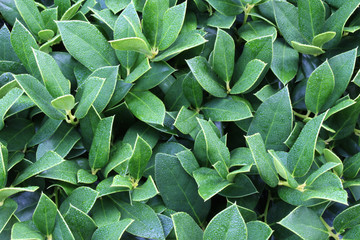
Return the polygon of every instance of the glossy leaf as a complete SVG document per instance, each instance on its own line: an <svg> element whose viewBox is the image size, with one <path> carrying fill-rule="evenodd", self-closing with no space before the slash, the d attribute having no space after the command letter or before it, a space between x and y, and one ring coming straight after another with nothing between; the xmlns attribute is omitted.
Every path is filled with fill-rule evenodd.
<svg viewBox="0 0 360 240"><path fill-rule="evenodd" d="M264 141L262 139L260 134L256 132L256 134L249 136L245 137L246 141L249 146L250 150L257 167L261 177L269 186L275 187L278 183L279 179L276 172L275 167L272 160L268 154L265 149Z"/></svg>
<svg viewBox="0 0 360 240"><path fill-rule="evenodd" d="M89 23L80 21L61 21L57 23L61 36L63 42L66 48L72 56L80 62L85 66L92 71L100 67L108 66L117 65L117 61L115 55L115 53L105 38L97 28ZM77 44L80 42L82 44Z"/></svg>
<svg viewBox="0 0 360 240"><path fill-rule="evenodd" d="M148 91L142 92L129 92L125 98L125 100L130 110L136 117L145 122L163 125L165 117L165 107L162 101L155 95Z"/></svg>
<svg viewBox="0 0 360 240"><path fill-rule="evenodd" d="M298 52L293 49L286 44L282 39L277 39L274 43L273 45L274 49L274 53L271 66L271 69L274 73L284 85L291 81L295 76L298 70L298 66L299 56Z"/></svg>
<svg viewBox="0 0 360 240"><path fill-rule="evenodd" d="M200 85L208 92L213 95L217 97L224 97L226 96L226 92L225 87L221 84L219 79L217 77L212 71L209 64L207 62L205 58L201 57L196 57L186 61L194 76Z"/></svg>
<svg viewBox="0 0 360 240"><path fill-rule="evenodd" d="M232 205L219 213L210 221L204 232L204 239L234 239L232 238L241 239L247 239L247 230L246 225L236 205Z"/></svg>
<svg viewBox="0 0 360 240"><path fill-rule="evenodd" d="M186 213L182 212L179 212L172 215L171 216L174 226L176 237L179 240L185 240L190 238L195 240L199 240L203 239L203 231L199 228L197 224L191 217L191 216Z"/></svg>
<svg viewBox="0 0 360 240"><path fill-rule="evenodd" d="M327 230L323 224L320 219L314 211L308 208L304 207L299 207L294 210L287 216L279 222L283 226L290 230L302 238L311 240L312 239L328 239L328 235Z"/></svg>
<svg viewBox="0 0 360 240"><path fill-rule="evenodd" d="M284 144L285 141L290 134L292 129L293 122L292 109L291 105L289 92L287 86L280 91L267 99L260 105L256 112L248 130L248 135L251 135L255 133L260 133L264 141L266 149L282 150L286 150L286 146Z"/></svg>
<svg viewBox="0 0 360 240"><path fill-rule="evenodd" d="M51 118L59 120L61 120L65 118L65 114L57 110L51 105L52 97L43 85L35 78L30 75L17 75L15 78L17 82L25 92L40 109L47 115ZM38 94L40 90L41 94Z"/></svg>
<svg viewBox="0 0 360 240"><path fill-rule="evenodd" d="M143 173L152 154L152 150L150 145L142 138L138 135L137 135L132 154L128 161L128 169L129 173L134 179L138 180L142 177Z"/></svg>
<svg viewBox="0 0 360 240"><path fill-rule="evenodd" d="M70 81L65 78L55 60L48 54L38 50L33 49L33 52L44 83L46 88L51 95L55 98L68 94L70 94Z"/></svg>
<svg viewBox="0 0 360 240"><path fill-rule="evenodd" d="M34 55L32 54L32 50L31 48L35 49L39 49L39 46L38 46L36 41L32 35L24 26L21 22L17 21L16 21L13 28L11 32L11 44L13 47L14 51L19 59L20 59L26 70L37 78L40 78L40 74Z"/></svg>
<svg viewBox="0 0 360 240"><path fill-rule="evenodd" d="M214 49L212 54L213 60L212 65L213 69L220 78L222 80L226 82L230 81L232 76L234 67L235 49L235 44L231 36L224 31L218 28L217 36L215 42Z"/></svg>
<svg viewBox="0 0 360 240"><path fill-rule="evenodd" d="M155 158L155 179L161 196L166 206L176 211L181 211L185 212L195 219L198 224L201 224L205 219L208 213L210 206L210 202L205 202L199 195L197 191L197 186L193 178L185 172L179 160L174 156L162 153L158 153Z"/></svg>
<svg viewBox="0 0 360 240"><path fill-rule="evenodd" d="M40 159L28 167L16 178L12 184L14 186L18 185L19 184L27 179L55 166L59 164L65 160L56 153L52 151L48 151L50 152L45 153Z"/></svg>
<svg viewBox="0 0 360 240"><path fill-rule="evenodd" d="M34 223L41 232L47 236L51 235L54 229L55 225L55 218L57 214L57 208L54 202L48 197L44 194L42 194L40 198L37 206L34 212L33 217L33 221Z"/></svg>
<svg viewBox="0 0 360 240"><path fill-rule="evenodd" d="M112 132L112 128L114 119L114 117L106 117L108 118L104 118L98 123L94 137L89 153L89 164L93 172L94 171L105 167L109 160L110 148L110 144Z"/></svg>
<svg viewBox="0 0 360 240"><path fill-rule="evenodd" d="M324 113L314 118L307 123L302 130L299 136L291 148L287 160L289 170L293 176L298 177L305 175L308 171L313 163L315 151L315 147L319 132L324 119L326 113Z"/></svg>

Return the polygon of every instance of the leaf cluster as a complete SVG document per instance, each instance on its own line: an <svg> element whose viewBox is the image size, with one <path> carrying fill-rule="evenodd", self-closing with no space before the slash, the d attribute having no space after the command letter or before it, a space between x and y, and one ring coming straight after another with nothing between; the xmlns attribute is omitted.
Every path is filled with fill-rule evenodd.
<svg viewBox="0 0 360 240"><path fill-rule="evenodd" d="M69 0L0 0L0 239L76 240L157 239L197 240L240 239L248 240L287 239L321 240L332 239L360 239L360 120L360 73L358 60L360 39L360 0Z"/></svg>

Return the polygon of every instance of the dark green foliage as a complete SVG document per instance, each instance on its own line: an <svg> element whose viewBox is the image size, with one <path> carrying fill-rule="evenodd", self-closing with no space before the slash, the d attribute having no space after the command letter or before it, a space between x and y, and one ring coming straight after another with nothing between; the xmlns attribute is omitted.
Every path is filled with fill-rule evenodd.
<svg viewBox="0 0 360 240"><path fill-rule="evenodd" d="M0 0L0 239L109 240L127 239L186 240L287 240L360 239L360 66L358 61L360 40L360 0L71 0Z"/></svg>

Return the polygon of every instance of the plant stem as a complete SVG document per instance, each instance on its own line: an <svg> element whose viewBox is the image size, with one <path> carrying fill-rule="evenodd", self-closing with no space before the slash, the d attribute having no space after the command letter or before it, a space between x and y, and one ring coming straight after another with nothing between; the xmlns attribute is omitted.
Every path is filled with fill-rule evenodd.
<svg viewBox="0 0 360 240"><path fill-rule="evenodd" d="M328 225L325 220L321 217L320 218L321 222L322 222L328 231L329 236L335 239L336 240L340 240L339 233L336 233L336 234L333 232L334 228Z"/></svg>
<svg viewBox="0 0 360 240"><path fill-rule="evenodd" d="M244 25L248 22L247 21L249 14L254 6L256 5L253 4L247 4L244 10L244 19L242 25Z"/></svg>
<svg viewBox="0 0 360 240"><path fill-rule="evenodd" d="M267 217L270 203L271 199L271 193L272 192L268 191L268 196L264 212L264 222L267 223Z"/></svg>

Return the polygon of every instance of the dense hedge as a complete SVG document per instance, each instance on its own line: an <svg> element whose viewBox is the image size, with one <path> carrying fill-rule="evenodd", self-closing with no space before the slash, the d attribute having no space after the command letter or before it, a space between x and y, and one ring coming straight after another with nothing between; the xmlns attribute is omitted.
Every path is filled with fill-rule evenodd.
<svg viewBox="0 0 360 240"><path fill-rule="evenodd" d="M220 240L227 239L264 240L268 239L291 240L360 239L360 155L359 151L360 77L357 48L360 43L360 0L89 0L0 0L0 208L0 239L92 239L96 240L139 239Z"/></svg>

